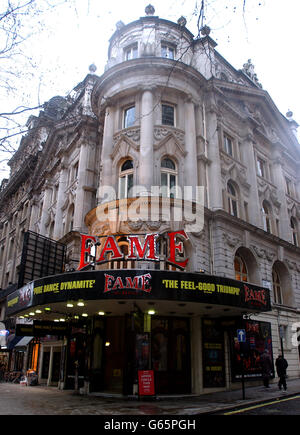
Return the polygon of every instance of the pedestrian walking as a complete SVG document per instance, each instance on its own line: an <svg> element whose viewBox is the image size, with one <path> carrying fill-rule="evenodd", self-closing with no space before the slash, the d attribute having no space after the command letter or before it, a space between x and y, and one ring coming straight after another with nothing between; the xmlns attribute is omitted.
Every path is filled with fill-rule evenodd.
<svg viewBox="0 0 300 435"><path fill-rule="evenodd" d="M272 371L272 362L268 349L265 349L265 350L261 356L261 363L262 371L263 383L266 388L270 388L269 385L269 381Z"/></svg>
<svg viewBox="0 0 300 435"><path fill-rule="evenodd" d="M288 365L288 364L285 358L280 354L279 353L278 357L275 362L277 374L279 378L278 386L280 391L283 385L284 391L288 390L287 389L286 376L286 372Z"/></svg>

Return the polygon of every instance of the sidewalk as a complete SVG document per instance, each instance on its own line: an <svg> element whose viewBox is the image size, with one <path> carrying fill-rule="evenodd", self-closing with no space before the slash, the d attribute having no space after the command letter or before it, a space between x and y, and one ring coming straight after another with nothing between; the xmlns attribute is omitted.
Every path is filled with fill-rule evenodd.
<svg viewBox="0 0 300 435"><path fill-rule="evenodd" d="M249 386L245 388L245 401L242 397L242 388L234 391L226 391L185 398L184 397L170 398L159 397L155 400L151 401L142 400L124 401L115 401L114 406L107 404L104 406L109 413L114 410L119 414L134 414L139 415L143 414L170 415L188 415L207 414L220 412L248 405L249 406L271 400L288 397L300 393L300 379L288 380L288 387L287 391L279 391L277 383L270 384L270 389L263 386Z"/></svg>
<svg viewBox="0 0 300 435"><path fill-rule="evenodd" d="M296 379L292 380L289 380L287 391L279 391L277 383L270 384L270 388L266 388L263 386L247 386L245 389L245 401L242 397L242 388L234 391L227 391L216 393L207 394L186 400L184 399L178 400L177 405L180 406L178 414L207 414L231 410L231 409L262 403L266 401L288 397L300 393L300 379ZM179 404L181 400L183 402L181 406ZM163 410L166 405L162 405Z"/></svg>
<svg viewBox="0 0 300 435"><path fill-rule="evenodd" d="M86 396L77 394L70 390L59 390L54 387L36 386L28 387L10 383L0 383L0 415L95 415L112 416L116 415L131 416L157 416L204 415L228 411L235 408L283 398L300 393L300 379L292 380L288 379L288 392L278 391L277 383L271 384L269 390L262 386L251 386L245 388L245 400L242 399L242 389L230 391L207 394L199 396L179 397L159 397L153 400L110 397L105 397L91 394Z"/></svg>
<svg viewBox="0 0 300 435"><path fill-rule="evenodd" d="M87 402L94 401L94 405L98 404L101 408L101 414L112 415L190 415L209 414L229 410L247 405L249 406L270 400L287 397L300 393L300 379L288 380L288 390L285 392L278 389L277 382L270 385L268 389L261 385L257 386L248 386L245 390L245 400L242 399L242 388L234 391L226 391L196 396L180 397L160 396L155 399L135 399L125 398L103 397L91 394L87 396L79 396L86 398ZM84 414L84 406L80 411Z"/></svg>

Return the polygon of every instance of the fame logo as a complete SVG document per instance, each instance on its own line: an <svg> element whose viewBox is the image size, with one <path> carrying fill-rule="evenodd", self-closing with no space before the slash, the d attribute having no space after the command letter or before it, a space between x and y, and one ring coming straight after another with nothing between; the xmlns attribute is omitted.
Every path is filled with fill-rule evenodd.
<svg viewBox="0 0 300 435"><path fill-rule="evenodd" d="M250 288L244 284L245 294L245 302L257 302L262 305L266 306L267 305L266 294L265 290L261 289L262 290L254 290Z"/></svg>
<svg viewBox="0 0 300 435"><path fill-rule="evenodd" d="M92 236L81 234L81 251L80 262L78 271L90 265L92 261L90 259L92 256L94 264L102 264L111 261L117 261L148 260L157 262L161 261L158 255L157 240L160 234L148 234L142 238L142 235L126 235L128 243L129 249L127 256L122 252L115 236L111 235L101 237L101 242L99 241L100 237ZM184 230L167 233L168 249L168 254L166 260L168 263L176 266L184 270L189 260L188 257L182 260L177 257L184 254L183 240L190 240ZM92 247L94 250L94 254L92 254Z"/></svg>
<svg viewBox="0 0 300 435"><path fill-rule="evenodd" d="M119 276L116 277L105 273L105 279L104 294L112 291L125 290L136 290L145 292L150 293L152 289L151 282L152 277L150 273L142 275L133 277L125 277L123 278Z"/></svg>

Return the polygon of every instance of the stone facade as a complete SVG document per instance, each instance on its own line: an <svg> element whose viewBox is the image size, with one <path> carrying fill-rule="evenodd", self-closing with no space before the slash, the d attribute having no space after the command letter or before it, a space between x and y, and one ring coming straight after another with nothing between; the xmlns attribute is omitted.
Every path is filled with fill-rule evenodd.
<svg viewBox="0 0 300 435"><path fill-rule="evenodd" d="M270 287L273 312L250 317L271 322L274 356L281 349L279 326L290 376L300 376L298 348L292 345L292 336L300 325L300 180L299 176L300 146L294 133L295 125L281 114L268 94L260 85L249 62L242 70L236 71L216 50L216 44L207 32L196 40L186 27L151 15L126 25L120 22L109 43L108 60L104 75L88 74L68 98L53 97L38 117L30 117L28 134L22 138L19 149L10 161L11 173L9 180L3 180L0 195L0 277L2 288L17 282L23 232L30 230L67 244L67 269L76 268L79 260L79 232L94 235L156 232L161 233L182 228L186 223L164 220L157 222L98 222L96 207L107 203L104 186L113 187L119 200L122 179L142 187L141 196L149 196L152 186L162 185L162 159L169 158L175 166L164 172L183 190L185 186L204 186L204 230L189 234L190 239L185 248L190 258L188 270L237 279L236 257L245 267L245 281ZM194 392L201 392L200 369L201 351L198 344L192 358ZM201 327L200 316L192 319L192 329L196 331L191 343L199 341ZM122 174L122 165L129 159L133 167ZM280 282L275 291L276 276ZM145 268L144 262L136 267Z"/></svg>

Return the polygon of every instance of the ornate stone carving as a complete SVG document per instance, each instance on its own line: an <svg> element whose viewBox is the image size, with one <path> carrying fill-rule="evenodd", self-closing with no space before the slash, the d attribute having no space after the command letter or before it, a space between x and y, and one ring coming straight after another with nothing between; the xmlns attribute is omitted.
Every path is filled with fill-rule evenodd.
<svg viewBox="0 0 300 435"><path fill-rule="evenodd" d="M236 237L231 235L227 233L223 233L223 237L222 235L223 240L229 247L233 248L237 246L237 245L240 241L241 240L240 237Z"/></svg>
<svg viewBox="0 0 300 435"><path fill-rule="evenodd" d="M254 66L251 61L251 59L248 59L247 63L244 64L242 69L243 73L247 75L258 87L262 88L262 86L259 82L257 76L257 75L254 70Z"/></svg>
<svg viewBox="0 0 300 435"><path fill-rule="evenodd" d="M159 127L155 127L154 130L154 138L155 142L159 142L165 138L170 134L171 134L177 139L180 144L184 146L184 139L185 135L184 132L175 128Z"/></svg>
<svg viewBox="0 0 300 435"><path fill-rule="evenodd" d="M125 137L130 139L131 140L136 143L139 143L140 139L140 128L138 127L131 127L127 129L125 129L123 130L114 135L114 148L117 143L118 143L120 139Z"/></svg>
<svg viewBox="0 0 300 435"><path fill-rule="evenodd" d="M258 257L265 259L270 262L273 262L275 257L276 257L276 253L273 252L263 248L261 248L256 245L251 245L251 247L254 251Z"/></svg>

